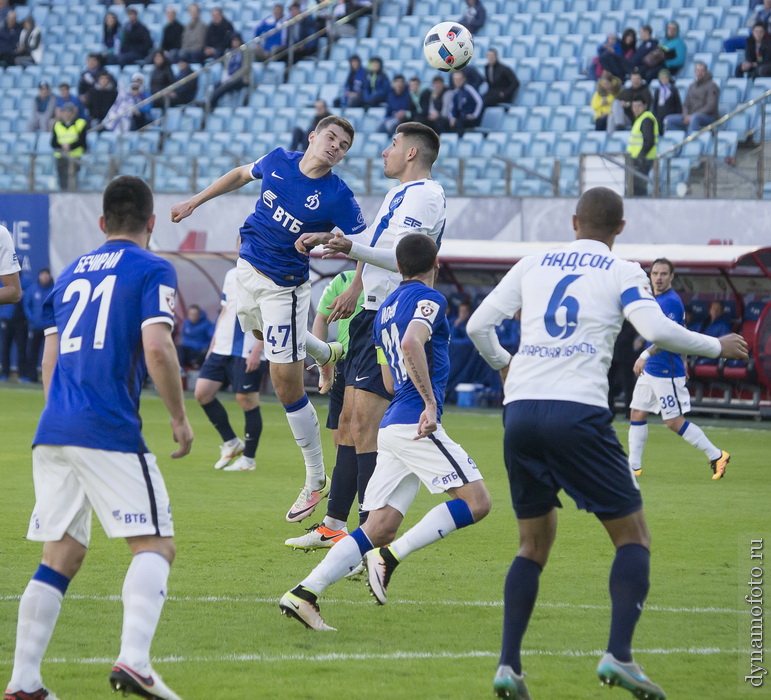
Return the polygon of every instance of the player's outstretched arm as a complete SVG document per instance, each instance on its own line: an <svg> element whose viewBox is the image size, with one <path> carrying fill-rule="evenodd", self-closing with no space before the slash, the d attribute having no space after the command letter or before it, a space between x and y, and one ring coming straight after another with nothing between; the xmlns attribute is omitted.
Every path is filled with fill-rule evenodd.
<svg viewBox="0 0 771 700"><path fill-rule="evenodd" d="M318 245L327 243L331 239L333 234L322 232L309 232L300 235L295 242L295 249L300 253L307 256L309 255L309 249Z"/></svg>
<svg viewBox="0 0 771 700"><path fill-rule="evenodd" d="M158 322L145 326L142 330L142 339L146 364L150 375L170 415L174 441L180 446L171 456L177 458L187 455L190 451L193 439L193 432L186 415L179 365L170 327L167 323Z"/></svg>
<svg viewBox="0 0 771 700"><path fill-rule="evenodd" d="M413 439L420 439L436 431L437 427L437 406L431 383L429 370L425 350L425 343L429 340L430 331L424 322L412 321L408 326L405 334L402 339L401 346L407 373L424 402L425 406L418 423L418 435Z"/></svg>
<svg viewBox="0 0 771 700"><path fill-rule="evenodd" d="M240 188L252 181L251 171L252 165L244 165L233 169L218 179L202 191L185 201L172 206L171 219L173 223L177 223L191 215L197 207L214 198Z"/></svg>
<svg viewBox="0 0 771 700"><path fill-rule="evenodd" d="M720 357L745 361L749 360L748 344L746 340L740 335L732 333L720 337L721 351Z"/></svg>
<svg viewBox="0 0 771 700"><path fill-rule="evenodd" d="M503 321L506 316L485 299L478 308L471 316L466 326L467 334L485 361L494 369L504 373L501 377L505 384L505 379L512 356L501 344L494 328Z"/></svg>

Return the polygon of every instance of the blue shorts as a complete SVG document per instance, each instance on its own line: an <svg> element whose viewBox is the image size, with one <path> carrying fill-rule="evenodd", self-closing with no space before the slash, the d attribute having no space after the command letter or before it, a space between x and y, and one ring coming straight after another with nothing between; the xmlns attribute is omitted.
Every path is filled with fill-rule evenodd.
<svg viewBox="0 0 771 700"><path fill-rule="evenodd" d="M339 426L339 419L343 405L345 386L345 359L338 361L335 367L335 380L332 388L329 394L329 407L326 425L326 429L336 430Z"/></svg>
<svg viewBox="0 0 771 700"><path fill-rule="evenodd" d="M639 487L612 425L612 415L607 407L599 407L567 401L521 400L511 402L504 407L504 459L508 473L513 507L519 519L541 517L555 507L562 507L557 494L562 488L574 500L579 508L595 514L602 521L629 515L643 508Z"/></svg>
<svg viewBox="0 0 771 700"><path fill-rule="evenodd" d="M377 311L364 309L355 316L349 326L349 345L346 357L346 366L345 385L374 393L390 401L393 397L385 388L382 378L382 372L377 360L377 353L373 338L373 327Z"/></svg>
<svg viewBox="0 0 771 700"><path fill-rule="evenodd" d="M246 372L246 359L242 357L225 356L211 353L202 366L198 377L221 383L225 387L229 384L235 393L248 393L259 392L264 371L267 361L263 360L258 369L252 372Z"/></svg>

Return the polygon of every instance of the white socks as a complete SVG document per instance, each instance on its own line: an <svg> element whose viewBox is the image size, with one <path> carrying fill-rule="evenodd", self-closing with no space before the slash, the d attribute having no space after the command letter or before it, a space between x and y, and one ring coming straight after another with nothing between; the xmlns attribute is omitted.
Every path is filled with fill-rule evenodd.
<svg viewBox="0 0 771 700"><path fill-rule="evenodd" d="M304 587L319 595L330 585L343 578L355 568L361 561L363 556L359 543L355 537L347 536L337 542L329 551L325 557L300 584ZM358 537L364 535L360 529L356 532L362 533Z"/></svg>
<svg viewBox="0 0 771 700"><path fill-rule="evenodd" d="M141 552L135 555L125 577L122 594L124 612L120 654L118 660L131 668L140 672L150 664L150 647L166 597L166 589L170 565L164 557L154 552Z"/></svg>
<svg viewBox="0 0 771 700"><path fill-rule="evenodd" d="M330 348L328 343L317 338L310 333L306 334L306 352L314 358L321 367L329 361L331 353Z"/></svg>
<svg viewBox="0 0 771 700"><path fill-rule="evenodd" d="M710 461L717 459L722 455L721 450L714 445L707 437L701 428L687 420L679 433L688 443L703 451Z"/></svg>
<svg viewBox="0 0 771 700"><path fill-rule="evenodd" d="M328 528L335 531L343 530L347 530L347 522L342 520L335 519L327 515L325 516L323 521L323 525Z"/></svg>
<svg viewBox="0 0 771 700"><path fill-rule="evenodd" d="M306 467L306 485L313 490L321 489L325 481L325 475L319 423L316 411L306 395L302 399L289 406L284 406L288 422L296 442L301 449Z"/></svg>
<svg viewBox="0 0 771 700"><path fill-rule="evenodd" d="M648 436L648 425L645 420L640 422L630 422L628 437L629 461L630 467L634 470L640 470L642 467L641 463L642 455Z"/></svg>
<svg viewBox="0 0 771 700"><path fill-rule="evenodd" d="M38 580L31 579L22 596L19 605L16 646L12 676L9 687L13 692L20 690L32 692L43 686L40 669L42 660L59 616L63 594L53 586Z"/></svg>
<svg viewBox="0 0 771 700"><path fill-rule="evenodd" d="M442 539L455 531L458 527L450 509L449 501L436 506L431 510L417 523L388 547L400 562L412 552Z"/></svg>

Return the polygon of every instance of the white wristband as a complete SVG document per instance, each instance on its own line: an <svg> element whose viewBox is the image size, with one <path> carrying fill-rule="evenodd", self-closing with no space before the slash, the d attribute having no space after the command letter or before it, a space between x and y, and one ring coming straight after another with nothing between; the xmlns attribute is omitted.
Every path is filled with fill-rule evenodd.
<svg viewBox="0 0 771 700"><path fill-rule="evenodd" d="M640 359L647 361L651 356L650 352L648 350L644 350L640 355Z"/></svg>

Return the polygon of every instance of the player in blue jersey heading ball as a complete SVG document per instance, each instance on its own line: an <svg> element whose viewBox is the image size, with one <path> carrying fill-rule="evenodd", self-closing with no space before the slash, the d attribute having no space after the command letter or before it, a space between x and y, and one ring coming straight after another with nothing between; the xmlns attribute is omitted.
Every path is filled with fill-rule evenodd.
<svg viewBox="0 0 771 700"><path fill-rule="evenodd" d="M320 564L298 585L283 595L279 604L282 613L297 619L309 628L321 631L332 630L320 616L317 599L327 587L353 571L364 557L369 588L379 604L385 604L390 579L397 565L410 553L446 537L456 530L476 523L487 515L491 506L490 497L477 466L464 450L447 435L440 422L449 370L449 327L446 317L446 298L432 287L438 267L436 243L428 236L418 233L403 236L396 248L397 263L404 280L384 301L375 319L372 341L377 346L384 382L394 398L388 407L379 428L377 464L367 486L362 508L370 513L365 523L335 544ZM431 510L413 527L394 541L397 532L422 483L433 494L447 493L451 498Z"/></svg>
<svg viewBox="0 0 771 700"><path fill-rule="evenodd" d="M318 340L306 330L310 304L309 258L295 249L295 240L304 234L339 229L347 235L360 233L366 228L364 218L351 190L331 169L341 161L353 142L354 128L341 117L331 116L320 121L309 137L309 146L304 154L277 148L253 163L235 168L198 194L172 208L172 222L180 222L199 206L213 198L240 188L256 179L262 179L262 190L254 211L246 220L240 231L242 241L238 263L238 316L244 331L252 332L265 341L265 355L270 364L271 377L277 396L283 405L294 437L303 454L306 468L306 481L297 499L286 515L287 521L298 522L311 515L320 500L329 494L329 480L325 474L318 417L304 389L303 375L306 352L321 365L322 376L321 393L327 393L334 379L334 365L342 355L342 345Z"/></svg>
<svg viewBox="0 0 771 700"><path fill-rule="evenodd" d="M36 502L26 537L44 543L42 561L20 600L13 674L5 695L6 700L51 700L55 696L43 686L40 665L60 612L62 599L70 582L81 567L89 545L92 508L109 538L125 537L133 556L122 589L124 612L120 653L109 678L113 689L149 698L178 699L150 667L150 646L165 601L168 575L175 553L170 502L159 467L142 439L138 397L148 371L170 414L173 437L180 447L170 456L180 458L188 453L194 437L186 416L178 360L172 336L177 275L171 264L146 250L155 221L152 192L136 177L119 177L106 186L99 226L108 236L103 246L73 262L62 272L45 304L56 324L46 330L43 361L43 382L47 400L34 438L33 468Z"/></svg>

